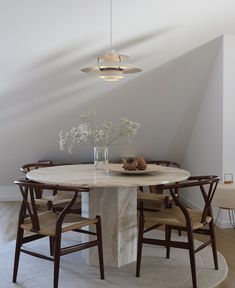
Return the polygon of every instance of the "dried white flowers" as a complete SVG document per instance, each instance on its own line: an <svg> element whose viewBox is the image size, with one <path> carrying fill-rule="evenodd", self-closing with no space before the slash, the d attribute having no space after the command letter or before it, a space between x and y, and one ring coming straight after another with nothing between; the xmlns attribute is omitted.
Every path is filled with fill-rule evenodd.
<svg viewBox="0 0 235 288"><path fill-rule="evenodd" d="M91 112L80 116L81 122L78 126L74 127L68 132L60 131L59 136L59 145L61 150L67 149L69 153L72 153L76 145L78 145L82 143L86 143L95 146L108 146L119 139L122 138L130 142L132 137L136 135L140 125L139 123L131 121L124 117L120 118L120 125L115 125L110 121L106 121L99 126L97 126L96 121L96 114L93 112Z"/></svg>

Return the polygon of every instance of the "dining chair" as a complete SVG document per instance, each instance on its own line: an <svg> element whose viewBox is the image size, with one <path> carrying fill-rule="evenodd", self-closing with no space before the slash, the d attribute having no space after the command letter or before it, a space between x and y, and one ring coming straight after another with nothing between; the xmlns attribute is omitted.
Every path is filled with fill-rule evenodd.
<svg viewBox="0 0 235 288"><path fill-rule="evenodd" d="M179 163L175 161L167 160L152 160L148 162L150 164L154 164L162 166L177 168L181 168ZM149 189L151 193L163 194L161 193L163 193L162 186L161 184L161 186L157 185L151 185L153 186L149 186Z"/></svg>
<svg viewBox="0 0 235 288"><path fill-rule="evenodd" d="M61 212L70 201L72 199L67 196L63 195L60 194L57 188L56 188L52 191L52 195L46 195L48 196L43 195L43 190L39 188L36 191L36 198L35 200L37 205L47 206L48 211L49 210L53 207L55 209ZM25 174L35 169L50 167L61 165L69 165L67 164L55 164L50 160L39 161L34 163L32 163L26 164L21 167L21 171ZM72 210L73 212L77 213L81 213L81 195L79 194L75 204L73 205Z"/></svg>
<svg viewBox="0 0 235 288"><path fill-rule="evenodd" d="M70 187L58 185L52 185L42 184L26 180L19 180L14 183L19 186L23 199L19 214L18 229L17 234L14 265L13 276L13 282L16 283L20 254L22 252L42 259L49 260L54 262L54 288L58 288L60 257L67 254L83 250L91 247L98 246L98 250L100 269L100 279L104 279L103 251L102 244L101 217L97 216L93 219L83 217L80 215L71 213L71 208L75 202L77 197L80 192L89 192L90 189L78 187ZM73 192L73 197L64 209L59 213L53 210L39 213L36 207L35 198L37 189L50 190L59 189L57 190L68 192ZM61 248L61 242L62 234L69 231L73 231L82 233L96 235L96 240ZM51 257L28 249L22 245L32 241L34 241L44 237L49 237L51 241L50 249L53 250ZM96 225L96 232L92 232L82 229L84 226ZM33 232L34 235L24 236L25 231Z"/></svg>
<svg viewBox="0 0 235 288"><path fill-rule="evenodd" d="M170 190L171 195L175 203L172 207L163 210L149 211L145 211L140 206L139 226L137 255L136 276L140 277L140 270L142 250L143 244L148 244L164 246L166 247L166 258L170 258L170 247L180 248L189 250L189 251L193 288L197 288L196 267L194 254L211 243L215 269L218 270L218 265L214 227L211 204L219 179L217 176L194 176L183 182L175 184L170 184L164 185L163 189ZM187 208L182 201L180 196L177 194L178 189L187 189L188 193L191 191L196 194L195 187L201 192L200 194L204 203L203 211ZM165 225L165 240L159 239L152 239L144 237L145 232L155 229L156 223L159 223ZM187 242L177 241L171 241L171 230L181 230L187 232ZM194 247L194 233L202 234L209 236L209 240L196 249ZM145 230L145 223L151 224L152 226ZM208 228L204 227L208 224Z"/></svg>
<svg viewBox="0 0 235 288"><path fill-rule="evenodd" d="M180 164L178 162L169 160L151 160L147 162L149 163L163 166L172 167L180 168Z"/></svg>
<svg viewBox="0 0 235 288"><path fill-rule="evenodd" d="M40 161L33 163L24 164L21 168L20 170L26 175L28 172L35 169L47 167L54 166L53 162L50 160L46 160L44 161ZM41 200L43 191L42 190L38 190L37 192L36 190L36 198ZM54 191L53 194L56 194L56 191Z"/></svg>
<svg viewBox="0 0 235 288"><path fill-rule="evenodd" d="M141 204L142 206L145 210L149 210L158 208L160 209L164 207L167 208L170 204L171 206L172 197L169 195L163 195L164 188L163 190L164 185L152 185L147 187L147 189L141 186L139 189L137 196L137 207L139 208ZM152 160L147 162L149 163L147 164L153 164L170 167L179 168L180 168L180 166L177 162L173 161L165 160ZM143 190L148 190L146 191Z"/></svg>

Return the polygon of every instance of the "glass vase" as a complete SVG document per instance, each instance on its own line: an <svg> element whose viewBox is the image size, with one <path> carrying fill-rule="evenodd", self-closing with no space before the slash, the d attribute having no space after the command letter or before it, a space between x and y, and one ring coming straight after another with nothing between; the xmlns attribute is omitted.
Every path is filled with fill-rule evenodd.
<svg viewBox="0 0 235 288"><path fill-rule="evenodd" d="M108 167L108 147L106 146L95 146L94 149L94 165L96 169L107 169Z"/></svg>

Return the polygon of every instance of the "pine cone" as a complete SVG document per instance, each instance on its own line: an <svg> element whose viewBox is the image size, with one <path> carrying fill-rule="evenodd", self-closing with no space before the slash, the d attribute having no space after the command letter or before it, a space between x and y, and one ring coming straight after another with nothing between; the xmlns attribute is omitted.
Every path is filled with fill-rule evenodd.
<svg viewBox="0 0 235 288"><path fill-rule="evenodd" d="M125 170L134 171L132 170L137 170L138 163L137 158L129 158L125 160L124 159L123 166L122 166Z"/></svg>
<svg viewBox="0 0 235 288"><path fill-rule="evenodd" d="M137 164L138 162L137 166L139 170L145 170L147 166L147 164L144 158L144 157L141 156L137 158Z"/></svg>

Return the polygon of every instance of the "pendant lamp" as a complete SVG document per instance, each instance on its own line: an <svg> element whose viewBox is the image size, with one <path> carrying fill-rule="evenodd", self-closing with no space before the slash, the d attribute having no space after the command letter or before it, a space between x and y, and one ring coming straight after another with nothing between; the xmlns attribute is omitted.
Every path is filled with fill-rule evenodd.
<svg viewBox="0 0 235 288"><path fill-rule="evenodd" d="M110 0L110 47L104 55L101 55L97 57L97 61L94 65L81 69L82 72L89 73L95 73L99 76L98 77L106 81L119 81L120 79L124 78L126 73L127 74L136 73L142 71L141 69L133 66L126 61L130 58L128 56L119 54L113 49L112 32L112 0Z"/></svg>

